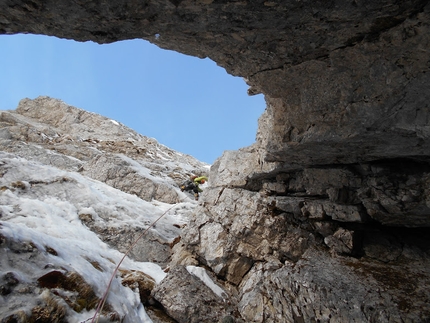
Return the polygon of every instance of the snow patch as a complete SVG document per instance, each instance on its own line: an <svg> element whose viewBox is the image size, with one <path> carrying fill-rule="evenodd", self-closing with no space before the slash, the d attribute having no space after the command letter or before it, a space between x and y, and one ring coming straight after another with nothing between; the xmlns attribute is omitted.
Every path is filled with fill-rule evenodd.
<svg viewBox="0 0 430 323"><path fill-rule="evenodd" d="M219 297L224 299L227 295L224 290L214 283L212 279L209 277L204 268L190 265L186 267L186 268L189 273L197 277L207 286Z"/></svg>
<svg viewBox="0 0 430 323"><path fill-rule="evenodd" d="M196 204L189 202L179 203L174 205L156 201L148 202L140 199L136 196L128 194L74 172L69 172L50 166L27 160L8 153L0 152L1 166L7 171L0 179L0 187L4 188L0 195L0 234L7 239L18 243L31 243L37 248L45 261L50 263L55 267L78 272L94 289L98 297L104 293L115 267L123 257L123 253L111 248L105 243L80 220L81 215L90 216L102 229L105 225L123 227L128 224L145 228L162 214L167 212L152 230L165 239L172 239L178 235L178 229L173 225L181 225L185 223L187 215ZM116 277L112 283L107 302L129 323L146 323L151 321L140 304L139 294L121 285L120 278ZM16 272L22 281L34 281L47 271L39 262L27 261L24 267L14 268L14 264L4 257L1 269ZM167 275L158 264L148 262L139 262L126 257L119 268L125 270L138 270L151 276L158 285ZM92 316L92 311L72 314L68 317L75 322L84 321ZM46 253L46 247L55 250L56 256ZM142 172L147 171L134 163ZM95 269L94 264L98 266L100 270Z"/></svg>

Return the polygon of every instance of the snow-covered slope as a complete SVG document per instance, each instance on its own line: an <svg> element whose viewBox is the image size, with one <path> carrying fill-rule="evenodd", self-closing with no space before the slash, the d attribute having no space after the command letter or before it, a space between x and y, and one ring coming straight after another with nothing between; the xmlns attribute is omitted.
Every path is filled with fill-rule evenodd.
<svg viewBox="0 0 430 323"><path fill-rule="evenodd" d="M47 97L39 97L33 100L27 99L22 100L15 111L0 111L0 141L2 150L14 153L18 156L69 171L77 171L88 177L99 180L128 193L134 194L146 200L154 199L170 203L178 202L185 197L178 190L179 185L192 174L206 174L209 170L209 165L199 161L193 157L173 150L159 143L154 139L139 134L118 122L93 113L70 106L61 101Z"/></svg>
<svg viewBox="0 0 430 323"><path fill-rule="evenodd" d="M143 237L135 244L115 275L102 314L108 320L114 322L169 322L155 316L149 305L145 311L145 294L166 275L162 268L168 263L172 246L177 243L180 231L197 202L179 190L178 185L191 174L206 174L208 165L161 145L154 140L140 135L115 121L71 107L60 101L43 97L35 100L23 100L17 111L0 111L0 322L90 322L99 300L105 292L117 265L137 238ZM143 232L160 217L159 221L142 237Z"/></svg>

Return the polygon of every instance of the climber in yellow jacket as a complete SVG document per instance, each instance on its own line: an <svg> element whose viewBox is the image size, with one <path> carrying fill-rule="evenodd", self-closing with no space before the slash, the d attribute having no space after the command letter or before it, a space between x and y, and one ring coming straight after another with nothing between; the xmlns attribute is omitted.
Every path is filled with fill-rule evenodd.
<svg viewBox="0 0 430 323"><path fill-rule="evenodd" d="M199 196L199 193L203 191L201 189L198 185L203 184L209 179L205 176L191 176L190 179L180 186L182 192L183 191L193 191L195 199L198 200Z"/></svg>

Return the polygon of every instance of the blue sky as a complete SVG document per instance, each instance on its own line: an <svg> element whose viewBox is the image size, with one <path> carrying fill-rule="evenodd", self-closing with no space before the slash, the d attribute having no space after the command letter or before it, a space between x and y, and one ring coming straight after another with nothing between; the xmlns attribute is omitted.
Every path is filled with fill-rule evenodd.
<svg viewBox="0 0 430 323"><path fill-rule="evenodd" d="M265 109L264 97L260 95L249 97L246 92L248 87L242 78L232 76L209 59L201 59L161 49L145 40L134 40L102 45L90 42L83 43L51 37L32 35L0 35L0 110L14 110L22 98L34 98L40 95L45 95L60 99L68 104L117 120L143 135L155 138L161 143L173 149L193 156L200 160L211 164L226 150L235 150L252 144L255 140L258 118Z"/></svg>

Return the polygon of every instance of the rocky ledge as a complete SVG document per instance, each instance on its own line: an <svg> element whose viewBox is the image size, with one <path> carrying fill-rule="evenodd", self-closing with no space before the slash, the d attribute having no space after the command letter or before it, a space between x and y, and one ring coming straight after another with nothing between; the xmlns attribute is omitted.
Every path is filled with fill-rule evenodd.
<svg viewBox="0 0 430 323"><path fill-rule="evenodd" d="M38 33L84 41L111 42L123 39L143 38L165 48L200 57L210 57L230 73L247 79L250 94L264 93L268 107L260 119L257 141L253 146L224 154L211 169L211 186L184 233L169 275L154 291L154 295L177 322L345 322L426 322L430 319L429 224L430 90L430 3L422 0L334 1L263 1L171 0L99 2L52 0L15 0L0 3L0 33ZM182 268L196 263L207 266L225 288L225 297L177 298L178 292L193 296L194 284L177 284L183 279L189 279L189 272Z"/></svg>

